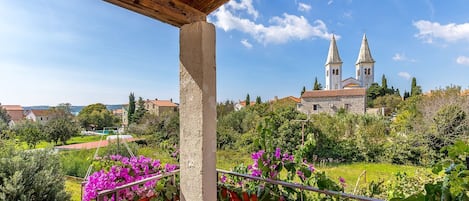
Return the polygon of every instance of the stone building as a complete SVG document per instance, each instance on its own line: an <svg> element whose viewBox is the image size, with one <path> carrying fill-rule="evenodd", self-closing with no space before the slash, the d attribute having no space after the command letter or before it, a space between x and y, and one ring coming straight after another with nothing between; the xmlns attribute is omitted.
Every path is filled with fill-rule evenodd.
<svg viewBox="0 0 469 201"><path fill-rule="evenodd" d="M314 114L325 113L334 114L340 110L341 108L349 112L359 114L364 114L366 109L366 88L357 88L355 89L329 90L323 90L307 91L302 95L301 99L301 103L298 104L298 110L304 113L309 114Z"/></svg>
<svg viewBox="0 0 469 201"><path fill-rule="evenodd" d="M176 112L178 108L178 105L172 102L172 100L160 100L157 99L153 100L149 100L145 101L145 108L148 112L152 114L157 114L155 115L160 116L164 114L168 114L174 112Z"/></svg>
<svg viewBox="0 0 469 201"><path fill-rule="evenodd" d="M363 35L362 41L357 60L355 64L355 79L353 76L342 80L342 65L343 63L340 57L335 38L334 36L332 37L325 65L325 90L307 91L301 96L301 103L298 104L298 110L310 114L325 112L325 113L334 114L341 108L353 113L364 114L366 111L366 90L374 81L374 59L372 58L366 35Z"/></svg>

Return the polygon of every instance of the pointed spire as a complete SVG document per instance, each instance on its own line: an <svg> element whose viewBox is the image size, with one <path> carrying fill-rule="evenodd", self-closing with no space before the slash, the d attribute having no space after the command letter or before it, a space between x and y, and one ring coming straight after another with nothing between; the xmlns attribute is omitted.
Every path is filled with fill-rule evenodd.
<svg viewBox="0 0 469 201"><path fill-rule="evenodd" d="M327 60L325 65L332 64L342 64L343 62L341 60L336 43L335 37L333 34L332 37L329 49Z"/></svg>
<svg viewBox="0 0 469 201"><path fill-rule="evenodd" d="M372 57L371 54L368 44L366 36L366 34L364 34L363 37L359 53L356 63L356 64L363 63L373 63L375 62Z"/></svg>

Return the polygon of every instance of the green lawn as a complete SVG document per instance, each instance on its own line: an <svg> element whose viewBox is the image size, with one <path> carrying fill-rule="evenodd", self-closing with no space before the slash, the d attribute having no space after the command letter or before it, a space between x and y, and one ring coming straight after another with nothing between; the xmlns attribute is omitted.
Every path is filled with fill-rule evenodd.
<svg viewBox="0 0 469 201"><path fill-rule="evenodd" d="M65 183L66 191L71 194L71 201L80 201L81 199L81 181L79 180L68 178L67 178Z"/></svg>
<svg viewBox="0 0 469 201"><path fill-rule="evenodd" d="M101 137L102 136L98 136L90 135L92 136L85 135L81 135L79 136L75 136L70 139L65 143L68 144L73 144L84 143L88 142L99 141ZM43 148L47 148L55 146L54 143L49 142L45 141L40 141L36 146L35 148L38 149ZM18 148L25 149L29 149L29 148L26 142L19 142L18 147ZM107 136L103 136L104 141L106 137ZM60 142L58 144L59 146L62 145Z"/></svg>

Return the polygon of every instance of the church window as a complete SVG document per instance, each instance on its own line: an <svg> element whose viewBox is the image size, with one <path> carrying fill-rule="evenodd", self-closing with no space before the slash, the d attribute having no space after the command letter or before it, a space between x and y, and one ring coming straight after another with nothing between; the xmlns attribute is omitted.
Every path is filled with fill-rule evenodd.
<svg viewBox="0 0 469 201"><path fill-rule="evenodd" d="M336 72L337 74L335 75L339 75L339 69L337 69Z"/></svg>
<svg viewBox="0 0 469 201"><path fill-rule="evenodd" d="M318 109L319 104L318 106L318 104L314 104L313 107L313 111L317 111Z"/></svg>
<svg viewBox="0 0 469 201"><path fill-rule="evenodd" d="M335 69L332 70L332 75L335 75Z"/></svg>

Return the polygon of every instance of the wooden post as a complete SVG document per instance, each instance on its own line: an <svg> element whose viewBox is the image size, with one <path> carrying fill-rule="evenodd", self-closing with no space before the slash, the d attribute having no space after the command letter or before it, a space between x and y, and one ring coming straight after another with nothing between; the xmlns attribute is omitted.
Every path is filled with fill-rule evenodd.
<svg viewBox="0 0 469 201"><path fill-rule="evenodd" d="M182 201L214 201L217 199L216 176L216 71L215 48L215 28L212 24L201 21L183 25L180 29L180 167L180 183L181 193L180 197Z"/></svg>

